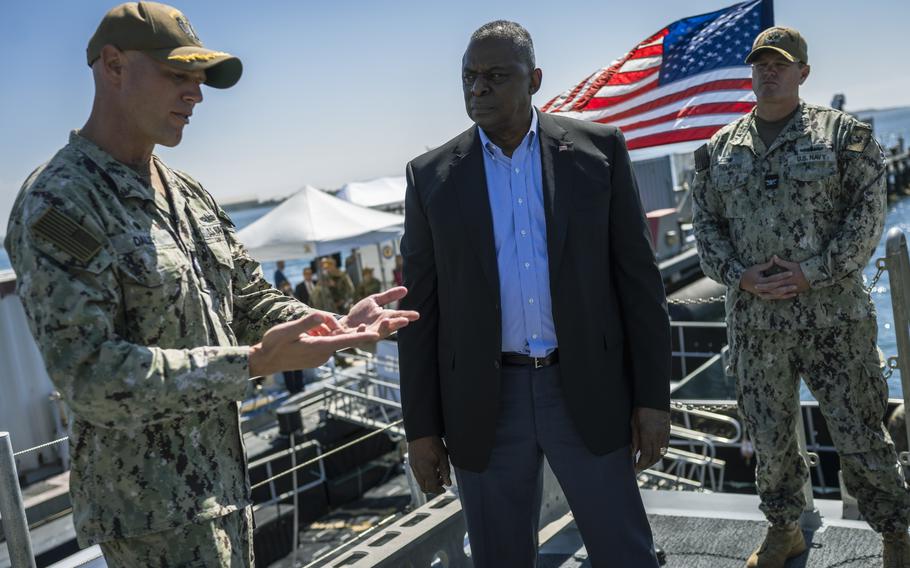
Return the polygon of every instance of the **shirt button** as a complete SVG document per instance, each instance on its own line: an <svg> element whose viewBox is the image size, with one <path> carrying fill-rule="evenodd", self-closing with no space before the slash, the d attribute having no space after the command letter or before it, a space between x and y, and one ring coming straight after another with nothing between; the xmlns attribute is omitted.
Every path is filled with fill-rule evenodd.
<svg viewBox="0 0 910 568"><path fill-rule="evenodd" d="M520 173L520 169L519 168L515 168L515 173Z"/></svg>
<svg viewBox="0 0 910 568"><path fill-rule="evenodd" d="M521 236L526 236L527 232L526 230L521 230L520 232Z"/></svg>
<svg viewBox="0 0 910 568"><path fill-rule="evenodd" d="M537 339L538 337L538 335L537 334L533 334L532 337L532 339Z"/></svg>
<svg viewBox="0 0 910 568"><path fill-rule="evenodd" d="M529 262L526 262L525 261L524 266L527 270L530 266L530 263Z"/></svg>
<svg viewBox="0 0 910 568"><path fill-rule="evenodd" d="M523 199L522 198L518 198L518 200L517 200L519 204L522 204L523 203Z"/></svg>
<svg viewBox="0 0 910 568"><path fill-rule="evenodd" d="M495 360L493 363L493 367L497 369L499 369L501 365L500 362L501 361Z"/></svg>
<svg viewBox="0 0 910 568"><path fill-rule="evenodd" d="M529 298L528 301L529 304L534 304L534 300L533 298Z"/></svg>

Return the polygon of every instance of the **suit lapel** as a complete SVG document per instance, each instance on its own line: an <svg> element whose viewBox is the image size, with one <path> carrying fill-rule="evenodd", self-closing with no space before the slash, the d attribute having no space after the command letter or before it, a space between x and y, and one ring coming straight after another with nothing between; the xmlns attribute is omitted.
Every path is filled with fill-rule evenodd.
<svg viewBox="0 0 910 568"><path fill-rule="evenodd" d="M571 196L572 168L574 160L574 150L572 141L568 137L568 133L546 114L538 111L538 128L540 139L544 201L547 226L547 237L550 280L554 282L562 259L568 224Z"/></svg>
<svg viewBox="0 0 910 568"><path fill-rule="evenodd" d="M495 242L492 218L480 139L475 126L465 133L455 150L451 168L454 190L457 195L465 232L472 243L472 247L478 256L483 273L491 290L498 296L499 286L498 270L495 253Z"/></svg>

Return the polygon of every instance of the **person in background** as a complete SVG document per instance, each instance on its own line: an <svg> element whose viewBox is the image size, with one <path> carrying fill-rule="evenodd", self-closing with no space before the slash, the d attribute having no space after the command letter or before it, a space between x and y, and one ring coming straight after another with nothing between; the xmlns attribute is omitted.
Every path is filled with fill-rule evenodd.
<svg viewBox="0 0 910 568"><path fill-rule="evenodd" d="M274 273L273 281L275 288L280 289L283 282L284 283L289 282L283 271L285 267L285 263L282 259L276 262L276 269Z"/></svg>
<svg viewBox="0 0 910 568"><path fill-rule="evenodd" d="M320 283L324 285L327 290L331 298L331 310L336 311L344 310L353 300L354 290L350 277L338 268L336 260L332 257L324 257L321 262L321 266Z"/></svg>
<svg viewBox="0 0 910 568"><path fill-rule="evenodd" d="M355 302L381 291L381 284L379 280L374 277L374 269L371 267L364 267L362 271L362 275L360 283L356 287L354 298Z"/></svg>
<svg viewBox="0 0 910 568"><path fill-rule="evenodd" d="M840 111L803 102L799 95L800 87L810 75L806 41L796 29L775 26L759 33L745 62L752 65L752 87L758 101L753 111L723 128L695 152L694 229L704 274L727 285L727 319L730 371L736 378L739 408L756 453L756 484L763 512L770 523L765 540L746 562L749 568L782 568L787 560L803 553L808 548L798 522L805 505L803 489L810 472L799 450L796 435L800 378L804 379L818 403L839 454L844 483L857 502L865 520L882 535L884 568L910 568L910 539L907 532L910 496L894 446L883 424L889 389L882 372L876 343L877 329L874 304L864 287L863 272L881 237L885 220L886 192L882 151L869 126Z"/></svg>
<svg viewBox="0 0 910 568"><path fill-rule="evenodd" d="M303 279L294 289L294 296L300 301L304 303L309 303L309 299L315 286L313 279L313 270L308 266L304 268L302 273Z"/></svg>
<svg viewBox="0 0 910 568"><path fill-rule="evenodd" d="M404 279L403 270L403 258L401 254L397 254L395 257L395 266L393 270L393 279L395 286L403 286Z"/></svg>
<svg viewBox="0 0 910 568"><path fill-rule="evenodd" d="M345 260L345 271L355 288L360 284L360 257L357 249L352 249L350 255Z"/></svg>

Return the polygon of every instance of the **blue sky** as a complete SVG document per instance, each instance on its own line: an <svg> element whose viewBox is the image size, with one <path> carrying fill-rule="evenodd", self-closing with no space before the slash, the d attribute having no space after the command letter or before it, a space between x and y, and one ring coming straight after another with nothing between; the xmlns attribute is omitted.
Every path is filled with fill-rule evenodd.
<svg viewBox="0 0 910 568"><path fill-rule="evenodd" d="M733 0L572 1L568 2L469 0L458 3L427 0L361 1L276 1L250 2L192 0L173 3L185 13L206 45L241 56L246 71L238 86L226 91L205 89L205 101L197 108L180 147L158 151L170 165L189 171L223 203L245 198L284 195L306 184L332 188L349 181L402 173L407 160L449 139L469 125L460 94L460 59L471 32L486 21L505 17L522 23L532 34L545 80L535 102L539 105L632 48L639 41L674 20L731 5ZM4 232L13 197L27 174L65 143L69 129L81 127L90 110L92 95L91 73L84 60L85 45L103 15L114 3L95 0L12 0L4 3L4 17L0 22L0 52L5 53L0 101L0 235ZM905 27L910 18L910 2L903 0L850 1L846 0L776 0L775 23L797 26L808 39L812 75L801 92L806 100L827 105L834 92L845 92L849 109L910 105L910 67Z"/></svg>

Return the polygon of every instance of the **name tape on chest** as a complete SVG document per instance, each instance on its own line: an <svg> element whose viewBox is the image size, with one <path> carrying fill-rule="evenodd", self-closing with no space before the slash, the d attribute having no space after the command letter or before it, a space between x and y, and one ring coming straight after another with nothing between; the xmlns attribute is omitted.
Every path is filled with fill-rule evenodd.
<svg viewBox="0 0 910 568"><path fill-rule="evenodd" d="M818 151L801 152L792 157L791 161L798 164L804 164L818 162L829 162L834 160L834 155L832 151L826 150Z"/></svg>
<svg viewBox="0 0 910 568"><path fill-rule="evenodd" d="M66 215L52 207L47 210L32 224L31 228L34 234L48 241L65 253L73 257L80 262L86 264L94 258L101 249L102 243L85 229Z"/></svg>
<svg viewBox="0 0 910 568"><path fill-rule="evenodd" d="M111 237L111 244L118 253L129 253L139 249L150 248L157 250L168 250L177 248L177 243L165 229L153 225L144 230L126 232L122 234Z"/></svg>
<svg viewBox="0 0 910 568"><path fill-rule="evenodd" d="M198 225L199 234L205 242L222 241L226 240L225 239L223 226L217 222L214 224L202 224Z"/></svg>

